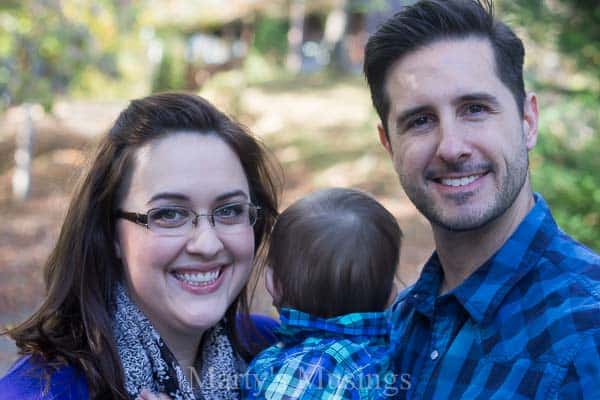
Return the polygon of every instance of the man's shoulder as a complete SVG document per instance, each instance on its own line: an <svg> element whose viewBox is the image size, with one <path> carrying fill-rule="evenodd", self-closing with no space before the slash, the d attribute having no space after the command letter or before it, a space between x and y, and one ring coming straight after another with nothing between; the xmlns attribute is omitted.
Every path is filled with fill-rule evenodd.
<svg viewBox="0 0 600 400"><path fill-rule="evenodd" d="M504 351L508 353L516 352L535 359L552 361L564 365L572 359L582 344L591 339L600 337L600 257L588 248L561 232L550 242L534 265L510 291L497 312L486 342L490 345L498 340L505 341ZM516 327L522 327L519 334L507 334ZM502 340L497 335L496 331L501 333ZM521 349L519 343L525 346Z"/></svg>
<svg viewBox="0 0 600 400"><path fill-rule="evenodd" d="M561 298L566 302L563 309L567 313L575 313L591 307L599 311L600 303L600 256L587 247L560 231L547 246L531 272L530 277L523 282L530 287L528 291L529 297L543 299L545 303L551 303ZM596 313L600 319L600 312ZM600 323L595 326L600 328Z"/></svg>
<svg viewBox="0 0 600 400"><path fill-rule="evenodd" d="M578 242L560 230L546 246L526 277L525 282L521 282L520 286L530 286L528 292L539 297L558 296L569 298L571 302L567 308L572 308L579 303L578 299L585 304L600 304L600 256L584 245Z"/></svg>
<svg viewBox="0 0 600 400"><path fill-rule="evenodd" d="M68 365L52 366L36 357L27 355L17 360L4 377L0 378L0 400L8 399L37 400L66 399L81 399L88 398L88 392L85 377L75 368Z"/></svg>
<svg viewBox="0 0 600 400"><path fill-rule="evenodd" d="M574 274L585 278L589 283L597 288L600 283L600 255L563 232L559 231L554 237L544 252L542 258L546 261L558 267L564 272Z"/></svg>

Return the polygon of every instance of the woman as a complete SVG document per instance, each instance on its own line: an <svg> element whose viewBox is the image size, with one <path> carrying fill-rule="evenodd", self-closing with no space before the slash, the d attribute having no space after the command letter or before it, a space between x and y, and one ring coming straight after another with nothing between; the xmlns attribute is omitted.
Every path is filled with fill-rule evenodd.
<svg viewBox="0 0 600 400"><path fill-rule="evenodd" d="M128 399L137 397L143 388L166 393L176 399L213 398L238 398L237 376L244 370L246 361L258 350L250 346L257 336L249 335L239 315L247 315L248 307L245 288L250 276L255 254L260 251L277 213L277 190L270 161L261 145L240 126L203 99L192 95L171 93L156 95L132 101L100 144L98 152L71 203L57 243L47 262L45 273L48 294L41 306L28 320L8 332L25 355L0 382L0 398L59 398Z"/></svg>

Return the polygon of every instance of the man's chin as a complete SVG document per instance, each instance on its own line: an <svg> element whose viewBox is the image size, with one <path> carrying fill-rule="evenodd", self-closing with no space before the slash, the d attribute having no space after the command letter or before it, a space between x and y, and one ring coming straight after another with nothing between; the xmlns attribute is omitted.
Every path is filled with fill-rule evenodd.
<svg viewBox="0 0 600 400"><path fill-rule="evenodd" d="M466 232L478 230L484 227L496 219L500 215L489 211L479 210L473 210L465 211L457 215L444 215L441 213L434 210L420 210L429 221L434 228L437 227L452 232Z"/></svg>

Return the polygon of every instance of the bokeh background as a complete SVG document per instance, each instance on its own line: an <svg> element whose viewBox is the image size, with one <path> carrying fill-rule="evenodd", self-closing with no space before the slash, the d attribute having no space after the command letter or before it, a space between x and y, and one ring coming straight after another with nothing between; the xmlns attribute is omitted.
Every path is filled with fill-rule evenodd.
<svg viewBox="0 0 600 400"><path fill-rule="evenodd" d="M384 18L411 1L375 0L0 0L0 327L13 324L30 314L43 297L42 267L58 233L72 190L97 141L129 99L164 90L183 90L199 93L246 125L271 148L285 172L284 205L319 187L350 186L370 191L397 216L405 235L398 278L403 286L412 283L434 246L429 227L405 196L385 152L377 142L376 119L361 70L363 46L368 36ZM496 0L497 13L511 24L523 39L527 48L526 75L528 89L538 92L541 118L540 139L530 158L534 188L545 196L563 229L598 252L600 248L600 136L600 7L596 0ZM0 340L0 375L16 357L16 347L3 336ZM260 283L253 306L257 312L275 315Z"/></svg>

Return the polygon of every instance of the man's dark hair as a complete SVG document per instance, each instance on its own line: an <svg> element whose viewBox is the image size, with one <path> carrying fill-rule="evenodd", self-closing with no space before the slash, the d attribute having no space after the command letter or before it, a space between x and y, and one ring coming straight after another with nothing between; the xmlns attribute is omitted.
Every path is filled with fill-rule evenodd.
<svg viewBox="0 0 600 400"><path fill-rule="evenodd" d="M407 54L437 41L449 39L464 39L470 37L483 38L489 40L493 50L498 77L512 93L522 117L525 94L523 75L524 48L522 42L508 26L494 17L492 0L422 0L411 6L408 6L388 20L370 37L366 45L364 61L364 71L371 93L372 100L387 135L389 136L387 122L390 104L389 94L385 90L386 78L391 66Z"/></svg>
<svg viewBox="0 0 600 400"><path fill-rule="evenodd" d="M291 307L316 316L327 318L355 312L378 312L385 308L390 295L399 258L402 233L393 215L372 197L358 190L336 188L318 191L298 201L285 210L278 219L272 232L270 245L267 256L267 263L273 272L273 283L279 295L278 306Z"/></svg>

